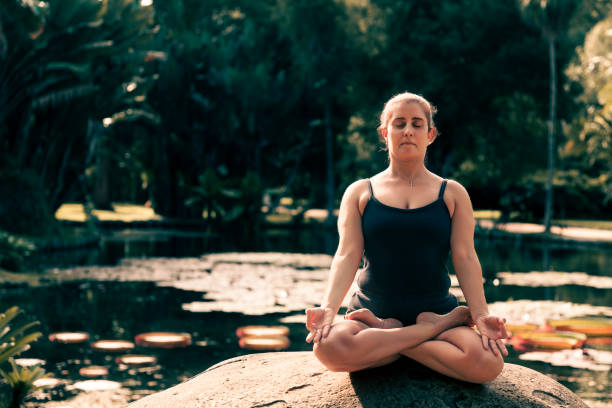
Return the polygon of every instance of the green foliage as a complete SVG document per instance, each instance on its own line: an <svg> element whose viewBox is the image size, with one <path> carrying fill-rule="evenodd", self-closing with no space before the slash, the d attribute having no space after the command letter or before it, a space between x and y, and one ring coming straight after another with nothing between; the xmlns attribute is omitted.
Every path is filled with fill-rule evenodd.
<svg viewBox="0 0 612 408"><path fill-rule="evenodd" d="M21 270L24 260L28 256L36 249L35 244L25 238L19 237L11 234L4 231L0 230L0 268L2 268L13 271L17 271Z"/></svg>
<svg viewBox="0 0 612 408"><path fill-rule="evenodd" d="M13 160L8 160L0 163L0 198L0 228L12 234L42 237L53 235L57 232L57 226L51 210L48 206L47 198L40 183L39 175L32 170L12 168Z"/></svg>
<svg viewBox="0 0 612 408"><path fill-rule="evenodd" d="M204 212L211 221L240 221L248 214L258 214L262 190L277 189L318 206L326 205L327 185L334 184L336 198L353 180L369 176L387 166L386 155L378 150L377 116L391 94L407 90L424 95L441 109L435 120L441 133L428 153L428 168L443 176L457 178L468 186L477 207L525 207L525 213L538 213L542 196L537 171L542 168L549 89L545 35L556 41L559 67L566 67L589 29L609 10L610 0L537 0L402 2L387 0L228 0L166 0L144 8L138 0L53 0L38 2L0 1L0 161L15 169L30 169L49 212L68 199L83 201L106 190L106 201L151 201L161 215L200 218ZM609 189L609 150L608 79L594 62L609 49L603 25L589 34L570 75L578 83L559 88L559 118L568 144L564 145L559 171L571 176L571 169L588 176L589 188L578 201L565 200L568 210L598 189ZM555 185L575 198L581 177L567 176L575 181ZM324 158L333 152L335 176L329 180Z"/></svg>
<svg viewBox="0 0 612 408"><path fill-rule="evenodd" d="M36 321L25 324L10 324L23 311L15 306L8 309L0 315L0 367L9 361L12 368L11 372L7 373L0 368L0 374L9 384L13 391L13 397L12 406L19 407L22 400L30 393L37 390L33 383L38 379L46 376L40 367L36 367L32 369L17 367L12 358L29 348L29 344L37 340L42 334L39 332L27 333L28 330L40 323Z"/></svg>
<svg viewBox="0 0 612 408"><path fill-rule="evenodd" d="M567 30L567 26L579 2L578 0L517 0L523 17L525 21L541 31L546 37L556 38Z"/></svg>
<svg viewBox="0 0 612 408"><path fill-rule="evenodd" d="M13 326L9 323L24 311L15 306L8 309L0 315L0 367L9 360L8 359L28 349L30 343L37 340L42 334L41 332L27 333L25 332L40 323L36 321L30 323Z"/></svg>
<svg viewBox="0 0 612 408"><path fill-rule="evenodd" d="M612 12L607 18L595 25L586 36L584 46L579 48L577 58L567 69L568 76L582 86L582 93L579 98L584 104L583 115L577 117L571 126L567 126L568 140L564 147L564 154L580 172L584 174L589 180L590 184L598 185L607 195L607 200L612 199L612 79L610 71L612 64L612 57L609 52L612 46L612 37L608 34L612 28Z"/></svg>
<svg viewBox="0 0 612 408"><path fill-rule="evenodd" d="M84 173L103 144L102 119L109 118L105 123L108 128L115 121L155 121L155 117L144 102L150 78L145 69L147 65L163 56L151 51L148 46L155 33L153 7L141 7L138 0L51 0L47 2L22 2L18 0L8 0L0 4L0 24L7 49L0 74L0 160L10 162L15 168L32 170L43 190L50 214L72 195L81 195L86 188ZM36 23L22 25L24 19Z"/></svg>
<svg viewBox="0 0 612 408"><path fill-rule="evenodd" d="M0 375L2 375L12 389L12 407L18 408L26 397L41 388L33 384L40 379L50 377L50 374L46 373L41 367L37 366L30 368L17 366L12 358L9 361L13 370L8 373L0 369Z"/></svg>
<svg viewBox="0 0 612 408"><path fill-rule="evenodd" d="M206 219L215 221L232 222L240 218L258 218L262 200L263 190L262 182L256 172L248 172L241 180L221 179L212 169L207 169L199 178L199 185L190 189L190 195L186 204L190 206L198 206L202 208ZM224 173L223 167L220 172Z"/></svg>

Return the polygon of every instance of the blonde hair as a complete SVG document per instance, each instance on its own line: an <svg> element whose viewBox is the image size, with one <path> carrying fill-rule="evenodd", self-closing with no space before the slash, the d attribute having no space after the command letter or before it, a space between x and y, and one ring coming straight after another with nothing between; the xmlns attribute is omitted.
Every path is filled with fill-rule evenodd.
<svg viewBox="0 0 612 408"><path fill-rule="evenodd" d="M431 103L421 96L413 93L405 92L394 96L386 102L380 117L380 124L377 129L380 136L382 137L381 130L387 127L392 107L397 104L402 103L416 103L421 106L425 114L428 126L428 130L434 130L434 136L437 135L437 129L434 124L433 117L437 110Z"/></svg>

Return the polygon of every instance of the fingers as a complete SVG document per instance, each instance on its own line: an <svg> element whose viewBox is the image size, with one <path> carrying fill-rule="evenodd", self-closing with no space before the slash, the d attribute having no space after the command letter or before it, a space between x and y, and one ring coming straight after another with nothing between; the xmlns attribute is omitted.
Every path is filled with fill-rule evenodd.
<svg viewBox="0 0 612 408"><path fill-rule="evenodd" d="M306 338L306 342L309 343L314 341L314 343L318 343L321 336L321 330L317 329L312 329L314 330L310 331Z"/></svg>
<svg viewBox="0 0 612 408"><path fill-rule="evenodd" d="M358 320L359 316L363 316L369 312L370 314L371 312L367 309L363 308L361 309L355 310L346 314L345 317L345 319L352 320L357 318Z"/></svg>
<svg viewBox="0 0 612 408"><path fill-rule="evenodd" d="M305 310L306 318L306 326L308 330L312 330L312 315L313 317L312 309L310 308Z"/></svg>
<svg viewBox="0 0 612 408"><path fill-rule="evenodd" d="M489 342L490 349L492 353L496 356L500 355L499 354L499 352L497 348L498 346L496 342L496 340L490 339L489 338L488 344Z"/></svg>
<svg viewBox="0 0 612 408"><path fill-rule="evenodd" d="M484 349L487 350L488 350L488 337L484 335L481 335L482 344Z"/></svg>
<svg viewBox="0 0 612 408"><path fill-rule="evenodd" d="M329 325L327 325L323 327L322 336L322 338L327 338L328 335L331 328L331 326Z"/></svg>
<svg viewBox="0 0 612 408"><path fill-rule="evenodd" d="M317 329L315 332L314 338L314 342L318 344L321 339L322 334L321 329Z"/></svg>
<svg viewBox="0 0 612 408"><path fill-rule="evenodd" d="M500 339L496 341L498 349L499 349L504 356L508 356L508 352L504 342L503 339Z"/></svg>

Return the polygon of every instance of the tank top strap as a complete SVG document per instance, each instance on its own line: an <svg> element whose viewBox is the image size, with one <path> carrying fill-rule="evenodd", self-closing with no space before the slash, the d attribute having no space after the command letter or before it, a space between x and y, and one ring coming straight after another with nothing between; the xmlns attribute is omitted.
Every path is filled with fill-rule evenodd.
<svg viewBox="0 0 612 408"><path fill-rule="evenodd" d="M447 181L448 180L444 179L441 186L439 194L438 199L442 198L444 194L447 182Z"/></svg>
<svg viewBox="0 0 612 408"><path fill-rule="evenodd" d="M369 178L367 179L370 193L370 197L371 199L374 198L373 190L370 179Z"/></svg>

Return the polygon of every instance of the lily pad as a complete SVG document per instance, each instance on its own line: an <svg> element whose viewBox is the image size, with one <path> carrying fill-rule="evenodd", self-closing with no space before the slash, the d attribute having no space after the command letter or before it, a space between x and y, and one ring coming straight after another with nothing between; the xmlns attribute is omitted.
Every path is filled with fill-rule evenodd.
<svg viewBox="0 0 612 408"><path fill-rule="evenodd" d="M575 368L597 371L609 371L612 364L612 352L596 350L586 350L577 349L573 350L565 350L553 352L532 352L521 354L518 358L525 361L539 361L548 363L554 366L565 366Z"/></svg>
<svg viewBox="0 0 612 408"><path fill-rule="evenodd" d="M236 330L236 334L238 338L247 337L267 337L284 336L288 336L289 332L289 328L285 326L272 326L255 325L251 326L246 326L240 327Z"/></svg>
<svg viewBox="0 0 612 408"><path fill-rule="evenodd" d="M593 348L612 351L612 337L596 337L592 338L587 338L585 345Z"/></svg>
<svg viewBox="0 0 612 408"><path fill-rule="evenodd" d="M41 366L46 364L46 361L44 360L33 358L18 358L14 360L17 365L23 367L28 367Z"/></svg>
<svg viewBox="0 0 612 408"><path fill-rule="evenodd" d="M91 344L91 348L98 351L117 352L123 351L127 351L132 349L136 346L132 342L123 340L100 340Z"/></svg>
<svg viewBox="0 0 612 408"><path fill-rule="evenodd" d="M214 264L221 263L259 264L292 267L298 269L329 269L333 258L332 256L324 254L307 254L291 253L269 252L256 252L252 253L222 253L206 255L203 259Z"/></svg>
<svg viewBox="0 0 612 408"><path fill-rule="evenodd" d="M47 388L53 388L65 383L65 382L66 381L55 378L48 377L46 378L41 378L37 380L36 379L33 383L36 387Z"/></svg>
<svg viewBox="0 0 612 408"><path fill-rule="evenodd" d="M88 341L90 337L88 333L84 332L56 332L58 333L53 333L49 335L49 340L53 342L64 343L80 343Z"/></svg>
<svg viewBox="0 0 612 408"><path fill-rule="evenodd" d="M290 342L288 338L284 336L272 336L268 337L244 337L239 340L239 347L252 350L282 350L288 348L290 344Z"/></svg>
<svg viewBox="0 0 612 408"><path fill-rule="evenodd" d="M121 384L117 382L113 381L105 380L88 380L77 382L66 388L72 389L76 389L84 391L98 391L115 390L120 388Z"/></svg>
<svg viewBox="0 0 612 408"><path fill-rule="evenodd" d="M607 337L612 336L612 319L594 318L583 318L580 319L551 320L547 322L547 325L552 328L558 330L570 331L582 333L590 337Z"/></svg>
<svg viewBox="0 0 612 408"><path fill-rule="evenodd" d="M523 300L514 300L516 301L496 302L489 304L489 310L491 314L506 318L509 322L524 323L532 323L544 326L548 320L559 319L567 319L589 315L589 316L612 317L612 308L604 306L593 306L586 304L579 304L570 302L566 302L545 300L541 301Z"/></svg>
<svg viewBox="0 0 612 408"><path fill-rule="evenodd" d="M540 327L539 325L531 323L508 323L505 325L507 330L511 332L512 335L520 334L521 333L534 331L539 329Z"/></svg>
<svg viewBox="0 0 612 408"><path fill-rule="evenodd" d="M120 356L115 359L118 364L122 364L129 367L140 367L154 365L157 363L157 358L153 356L132 354L128 354L126 355Z"/></svg>
<svg viewBox="0 0 612 408"><path fill-rule="evenodd" d="M511 285L535 287L545 287L567 285L577 285L603 289L612 289L612 277L590 275L580 272L531 271L527 273L505 272L497 273L497 277L501 279L504 285Z"/></svg>
<svg viewBox="0 0 612 408"><path fill-rule="evenodd" d="M135 342L140 346L146 347L175 348L188 347L191 343L191 335L187 333L161 332L150 332L140 334L135 337Z"/></svg>
<svg viewBox="0 0 612 408"><path fill-rule="evenodd" d="M107 368L102 366L87 366L80 369L79 368L79 373L81 376L88 377L99 377L108 375L108 371L109 372Z"/></svg>
<svg viewBox="0 0 612 408"><path fill-rule="evenodd" d="M553 350L577 348L583 345L586 340L586 336L580 333L559 331L548 331L536 330L538 331L524 332L514 336L511 341L512 345L519 349L542 349Z"/></svg>

